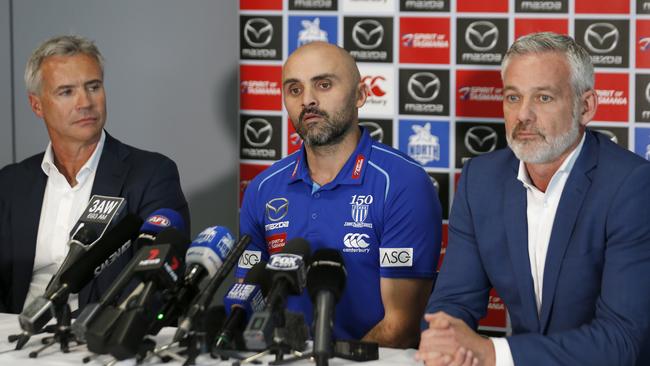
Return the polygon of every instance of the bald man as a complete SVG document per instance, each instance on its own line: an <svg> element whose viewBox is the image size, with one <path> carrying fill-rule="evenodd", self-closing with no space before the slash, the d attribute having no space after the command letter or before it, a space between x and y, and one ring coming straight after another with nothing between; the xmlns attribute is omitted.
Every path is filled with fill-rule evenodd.
<svg viewBox="0 0 650 366"><path fill-rule="evenodd" d="M347 272L347 283L336 308L334 330L335 339L359 339L378 342L381 346L403 348L416 346L419 336L418 326L431 290L440 251L441 233L441 208L437 193L428 176L421 166L399 151L372 140L368 133L358 125L358 109L365 104L367 93L356 64L347 51L328 43L314 42L298 48L288 59L283 68L283 98L289 117L304 143L299 151L277 162L254 179L246 190L240 216L240 233L252 236L252 243L239 262L236 276L242 279L255 260L268 260L269 256L281 250L288 240L301 237L309 241L312 252L325 248L337 249L342 254ZM312 305L307 294L289 298L288 309L305 313L308 324L312 322Z"/></svg>

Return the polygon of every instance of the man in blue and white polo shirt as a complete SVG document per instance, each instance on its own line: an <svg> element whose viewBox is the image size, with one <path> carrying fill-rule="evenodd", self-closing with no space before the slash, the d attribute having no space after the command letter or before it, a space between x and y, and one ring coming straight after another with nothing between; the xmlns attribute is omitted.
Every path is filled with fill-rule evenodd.
<svg viewBox="0 0 650 366"><path fill-rule="evenodd" d="M252 236L252 243L240 261L236 276L241 279L252 264L244 258L256 257L267 261L269 255L280 251L288 240L301 236L310 242L312 252L322 248L335 248L342 253L348 275L345 290L336 308L334 335L336 339L359 339L378 342L382 347L416 347L419 334L419 324L432 286L440 251L441 235L441 209L437 194L427 174L419 165L397 150L373 141L366 130L358 126L358 110L366 101L366 89L353 58L342 48L323 42L315 42L300 47L288 59L283 68L283 94L285 106L297 132L305 142L300 150L276 163L255 178L246 190L240 217L240 233ZM306 294L289 298L289 309L303 312L309 324L312 319L312 304Z"/></svg>

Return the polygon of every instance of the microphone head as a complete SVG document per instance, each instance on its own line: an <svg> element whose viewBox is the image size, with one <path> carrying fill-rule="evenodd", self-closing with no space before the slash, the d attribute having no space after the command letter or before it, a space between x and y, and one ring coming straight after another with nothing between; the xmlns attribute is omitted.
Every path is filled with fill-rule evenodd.
<svg viewBox="0 0 650 366"><path fill-rule="evenodd" d="M185 258L188 268L193 264L199 264L208 271L209 277L213 277L229 255L235 243L235 239L227 227L217 226L207 228L197 235L187 251Z"/></svg>
<svg viewBox="0 0 650 366"><path fill-rule="evenodd" d="M98 232L91 227L84 225L79 228L74 235L71 241L75 241L80 243L86 246L96 241L99 237Z"/></svg>
<svg viewBox="0 0 650 366"><path fill-rule="evenodd" d="M263 296L266 297L271 287L272 282L270 273L267 271L266 266L267 265L266 261L261 261L257 263L249 270L244 279L244 283L247 283L259 285Z"/></svg>
<svg viewBox="0 0 650 366"><path fill-rule="evenodd" d="M185 224L181 215L174 210L166 208L162 208L155 211L147 217L140 229L140 233L157 234L167 228L172 227L182 232L185 230Z"/></svg>
<svg viewBox="0 0 650 366"><path fill-rule="evenodd" d="M302 238L295 238L288 241L284 247L281 252L283 253L294 254L298 255L302 258L304 263L309 263L311 255L311 250L310 245L308 241Z"/></svg>
<svg viewBox="0 0 650 366"><path fill-rule="evenodd" d="M309 266L307 274L307 288L313 302L318 292L323 291L328 291L334 294L336 301L339 300L345 286L347 274L344 264L343 258L340 252L334 249L319 249L313 254L311 263Z"/></svg>

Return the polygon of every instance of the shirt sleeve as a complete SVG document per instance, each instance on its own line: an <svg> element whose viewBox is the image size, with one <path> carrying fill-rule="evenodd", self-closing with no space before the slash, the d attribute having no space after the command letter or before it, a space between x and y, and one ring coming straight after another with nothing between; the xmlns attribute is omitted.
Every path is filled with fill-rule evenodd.
<svg viewBox="0 0 650 366"><path fill-rule="evenodd" d="M235 277L239 279L244 278L249 269L256 263L261 260L268 261L269 255L265 241L263 217L264 208L257 205L258 197L258 180L254 179L245 191L244 197L240 211L240 225L239 223L240 236L247 235L251 236L251 241L247 248L239 259L235 272Z"/></svg>
<svg viewBox="0 0 650 366"><path fill-rule="evenodd" d="M491 337L490 339L494 345L495 351L495 366L514 366L514 362L507 339L503 338L499 338Z"/></svg>
<svg viewBox="0 0 650 366"><path fill-rule="evenodd" d="M441 242L442 210L436 190L427 174L422 168L415 168L401 173L399 177L388 176L388 186L383 217L383 229L381 233L379 258L381 277L394 278L434 278L440 252Z"/></svg>

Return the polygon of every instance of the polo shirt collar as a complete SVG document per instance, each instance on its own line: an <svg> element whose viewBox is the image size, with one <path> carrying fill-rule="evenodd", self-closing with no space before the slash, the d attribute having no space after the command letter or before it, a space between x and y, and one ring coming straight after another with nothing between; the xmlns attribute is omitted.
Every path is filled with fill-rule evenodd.
<svg viewBox="0 0 650 366"><path fill-rule="evenodd" d="M363 179L370 155L373 141L368 132L363 127L359 126L361 130L361 137L357 146L344 165L341 170L333 181L323 186L322 189L329 189L341 184L358 185L362 183ZM304 143L295 155L295 165L289 173L290 175L289 184L301 180L312 186L313 182L310 176L306 158L306 151Z"/></svg>

